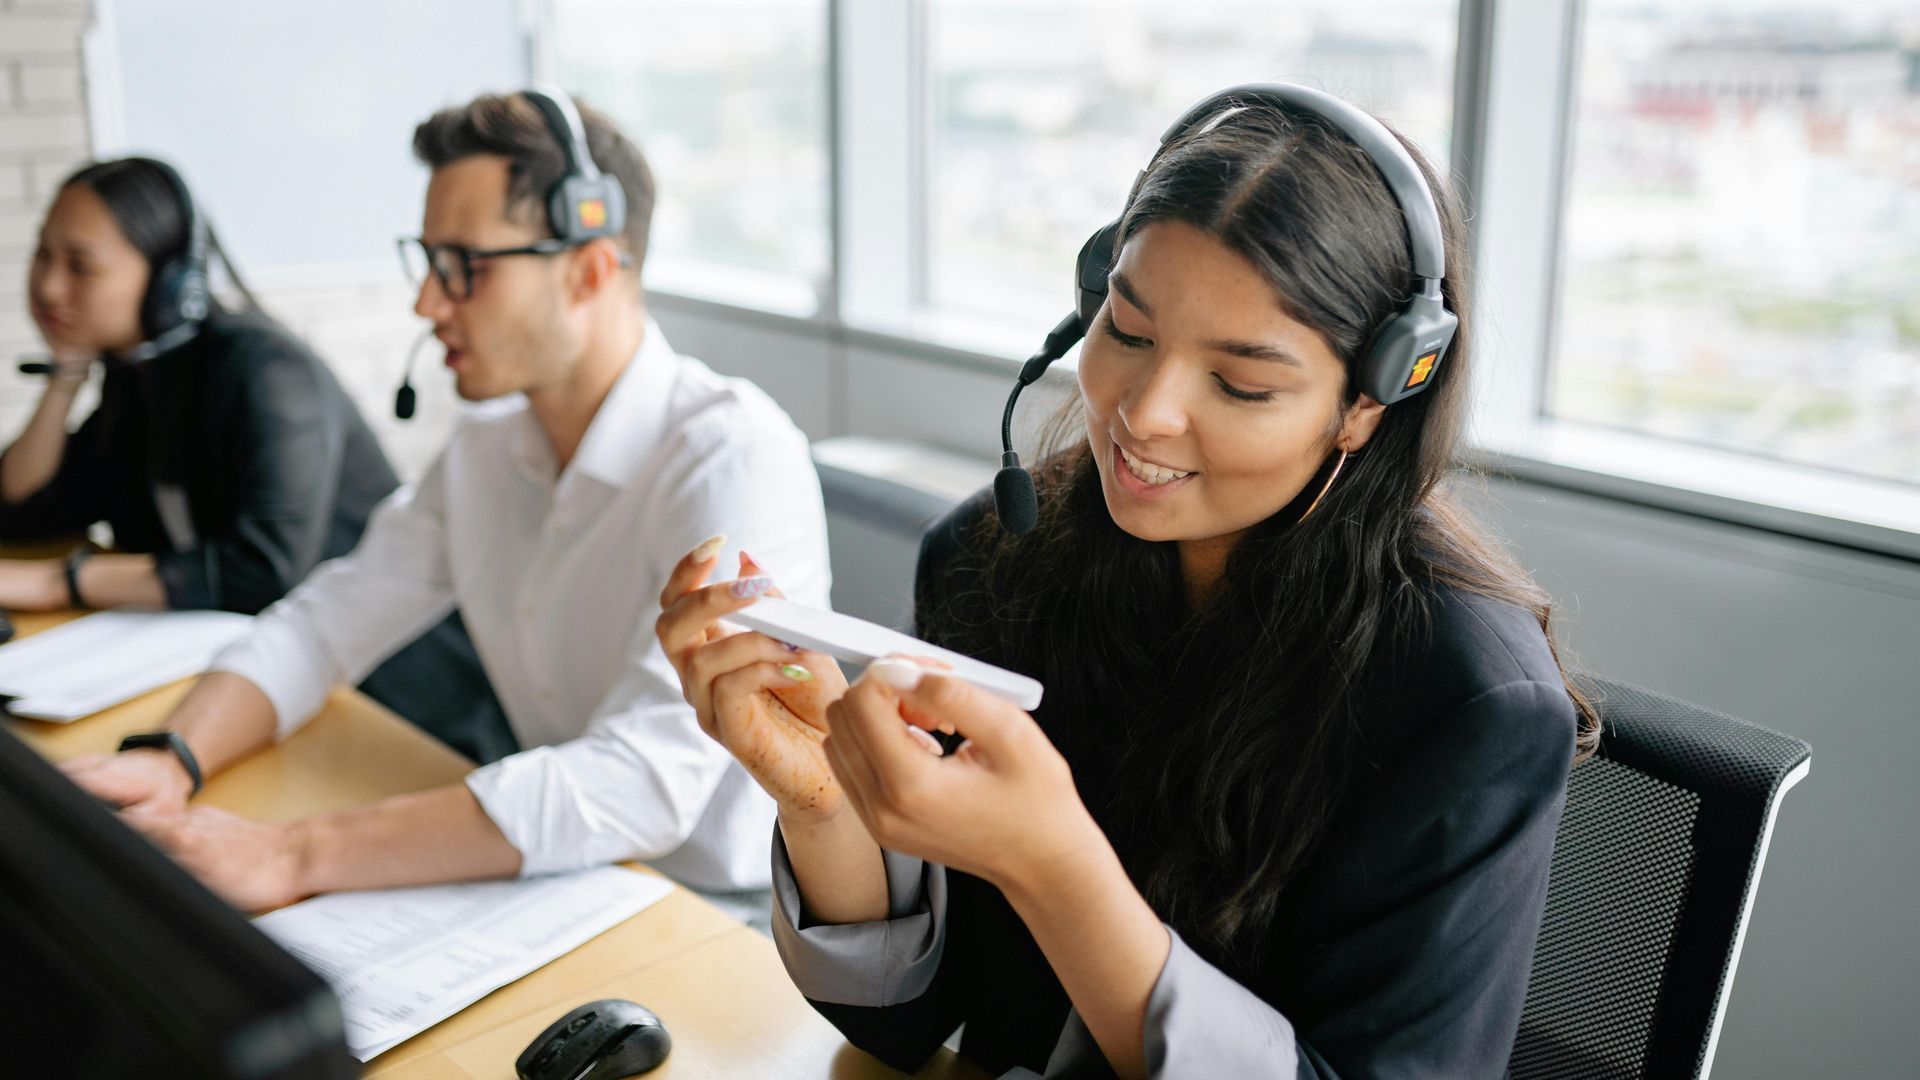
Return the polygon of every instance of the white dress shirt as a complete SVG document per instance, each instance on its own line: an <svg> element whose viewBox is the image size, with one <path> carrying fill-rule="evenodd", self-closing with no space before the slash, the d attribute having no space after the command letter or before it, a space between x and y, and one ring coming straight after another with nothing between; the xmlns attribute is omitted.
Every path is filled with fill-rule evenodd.
<svg viewBox="0 0 1920 1080"><path fill-rule="evenodd" d="M522 857L524 875L637 858L696 888L733 889L767 885L774 805L723 748L702 733L655 635L659 596L676 561L710 534L729 536L716 576L732 578L739 549L749 551L792 600L827 606L829 567L823 505L806 438L774 402L749 381L718 376L696 360L676 354L650 319L641 347L609 393L564 472L526 405L462 423L420 484L396 492L377 508L357 549L327 564L260 617L258 629L217 658L213 668L247 677L272 699L282 738L315 714L332 686L355 682L457 606L523 751L475 771L466 784Z"/></svg>

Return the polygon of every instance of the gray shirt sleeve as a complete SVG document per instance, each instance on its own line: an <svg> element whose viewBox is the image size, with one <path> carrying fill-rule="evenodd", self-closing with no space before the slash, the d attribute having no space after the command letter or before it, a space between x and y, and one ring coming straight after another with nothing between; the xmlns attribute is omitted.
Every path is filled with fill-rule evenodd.
<svg viewBox="0 0 1920 1080"><path fill-rule="evenodd" d="M1144 1037L1148 1076L1155 1078L1200 1076L1265 1077L1295 1077L1298 1071L1298 1053L1292 1024L1270 1005L1193 952L1170 926L1171 949L1148 1000ZM1042 1078L1023 1068L1008 1072L1002 1080L1071 1080L1112 1075L1100 1049L1076 1011L1071 1011Z"/></svg>
<svg viewBox="0 0 1920 1080"><path fill-rule="evenodd" d="M1171 952L1149 998L1145 1028L1146 1059L1151 1077L1218 1076L1295 1076L1299 1068L1294 1026L1272 1006L1191 950L1170 926ZM1075 1015L1068 1026L1084 1028Z"/></svg>
<svg viewBox="0 0 1920 1080"><path fill-rule="evenodd" d="M810 1000L878 1008L915 999L926 992L938 970L945 943L947 908L945 868L911 856L882 852L889 893L889 918L858 924L813 924L803 907L783 838L776 824L772 848L773 937L778 951L796 987Z"/></svg>
<svg viewBox="0 0 1920 1080"><path fill-rule="evenodd" d="M877 1008L911 1000L925 993L939 967L946 936L947 894L944 868L914 857L883 851L889 894L889 918L860 924L813 925L803 909L784 841L776 827L772 847L773 937L795 986L810 1000ZM1298 1060L1294 1029L1288 1020L1259 997L1195 954L1169 926L1170 952L1149 998L1145 1023L1145 1054L1151 1077L1220 1076L1295 1076ZM1071 1011L1048 1062L1044 1080L1071 1080L1112 1075L1107 1061L1076 1011ZM1005 1080L1036 1080L1031 1070L1014 1069Z"/></svg>

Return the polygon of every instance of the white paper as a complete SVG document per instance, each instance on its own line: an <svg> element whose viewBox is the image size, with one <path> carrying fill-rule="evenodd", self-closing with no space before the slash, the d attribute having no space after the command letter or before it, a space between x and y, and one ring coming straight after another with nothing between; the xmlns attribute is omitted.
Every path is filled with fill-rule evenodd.
<svg viewBox="0 0 1920 1080"><path fill-rule="evenodd" d="M6 708L15 715L65 723L92 714L172 682L203 672L220 651L246 634L254 622L251 616L215 611L169 612L108 611L89 615L0 647L0 693L15 698Z"/></svg>
<svg viewBox="0 0 1920 1080"><path fill-rule="evenodd" d="M659 877L611 866L521 880L337 893L313 898L254 919L257 927L327 980L341 1001L349 1048L363 1062L455 1013L495 989L528 974L667 896L674 886Z"/></svg>

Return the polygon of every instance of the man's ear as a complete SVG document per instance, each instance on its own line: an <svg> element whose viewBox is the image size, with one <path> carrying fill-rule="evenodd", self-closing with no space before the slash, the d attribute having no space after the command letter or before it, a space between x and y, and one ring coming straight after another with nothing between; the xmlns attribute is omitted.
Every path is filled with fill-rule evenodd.
<svg viewBox="0 0 1920 1080"><path fill-rule="evenodd" d="M1336 447L1349 453L1357 452L1366 445L1377 431L1384 414L1385 407L1366 394L1361 394L1348 409L1335 442Z"/></svg>
<svg viewBox="0 0 1920 1080"><path fill-rule="evenodd" d="M621 276L624 257L618 245L610 238L602 237L585 243L568 253L569 265L567 285L570 297L576 302L586 302L616 283Z"/></svg>

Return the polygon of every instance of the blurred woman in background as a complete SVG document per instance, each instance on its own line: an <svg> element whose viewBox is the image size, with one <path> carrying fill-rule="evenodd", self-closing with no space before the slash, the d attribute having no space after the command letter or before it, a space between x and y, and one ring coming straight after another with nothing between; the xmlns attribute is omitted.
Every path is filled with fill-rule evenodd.
<svg viewBox="0 0 1920 1080"><path fill-rule="evenodd" d="M29 310L52 356L45 363L23 365L48 379L38 405L20 436L0 456L0 541L42 543L79 538L101 521L112 529L111 553L80 542L65 558L0 559L0 607L28 611L132 605L256 613L280 598L321 562L354 548L375 505L398 487L398 478L364 419L323 361L304 342L264 313L239 278L176 170L156 159L134 157L88 164L63 181L44 219L28 277ZM428 718L485 711L492 697L463 630L452 620L374 673L363 688L472 756L488 759L509 751L503 723L478 733L443 728ZM97 363L104 371L97 408L71 433L69 415ZM215 300L208 279L216 256L243 302L231 308Z"/></svg>

